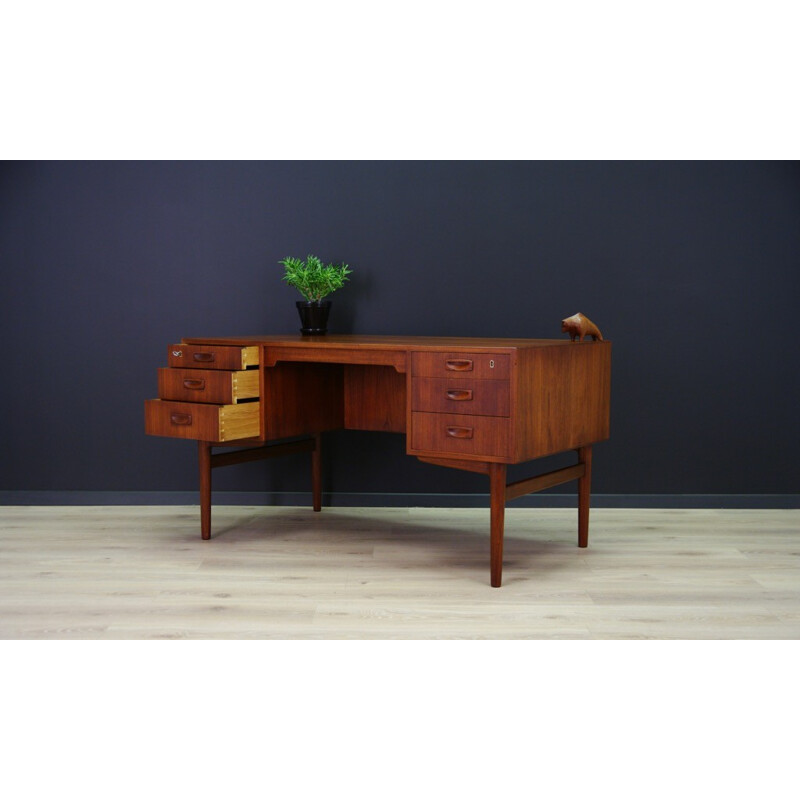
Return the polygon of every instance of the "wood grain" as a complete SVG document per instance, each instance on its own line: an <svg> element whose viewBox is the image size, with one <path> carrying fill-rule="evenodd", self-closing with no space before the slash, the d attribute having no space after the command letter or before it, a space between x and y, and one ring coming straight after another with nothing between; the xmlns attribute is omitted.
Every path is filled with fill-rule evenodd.
<svg viewBox="0 0 800 800"><path fill-rule="evenodd" d="M610 376L611 342L586 342L565 348L525 348L518 351L516 384L513 389L512 416L515 421L515 462L521 462L607 440L610 434Z"/></svg>
<svg viewBox="0 0 800 800"><path fill-rule="evenodd" d="M349 364L368 364L392 366L397 372L406 373L406 351L397 347L384 349L360 346L347 348L343 347L315 346L308 342L306 347L275 345L265 346L263 362L265 366L273 366L281 362L315 362ZM321 337L307 337L312 340Z"/></svg>
<svg viewBox="0 0 800 800"><path fill-rule="evenodd" d="M378 365L349 365L344 365L344 427L348 429L406 433L406 377L390 366Z"/></svg>
<svg viewBox="0 0 800 800"><path fill-rule="evenodd" d="M344 428L343 381L343 367L337 364L280 363L275 366L262 368L262 395L264 407L263 434L265 439L272 440L303 435L313 435L325 431Z"/></svg>
<svg viewBox="0 0 800 800"><path fill-rule="evenodd" d="M447 412L494 416L510 416L510 386L508 380L482 380L464 377L460 378L426 378L414 376L411 381L412 391L411 407L413 411Z"/></svg>
<svg viewBox="0 0 800 800"><path fill-rule="evenodd" d="M575 548L575 509L505 509L504 588L492 590L487 583L488 509L333 508L316 515L310 508L216 506L212 541L197 538L198 507L99 507L0 507L0 639L792 639L800 639L800 511L593 509L593 548Z"/></svg>

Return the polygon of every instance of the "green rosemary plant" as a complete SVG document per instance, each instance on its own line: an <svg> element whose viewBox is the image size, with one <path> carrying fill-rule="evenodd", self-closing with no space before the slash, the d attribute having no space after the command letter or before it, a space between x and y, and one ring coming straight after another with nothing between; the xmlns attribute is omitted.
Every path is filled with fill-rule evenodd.
<svg viewBox="0 0 800 800"><path fill-rule="evenodd" d="M288 257L278 262L285 267L284 281L295 288L310 302L318 302L332 292L342 288L352 270L345 264L336 265L332 264L324 265L318 257L309 254L304 262L298 258Z"/></svg>

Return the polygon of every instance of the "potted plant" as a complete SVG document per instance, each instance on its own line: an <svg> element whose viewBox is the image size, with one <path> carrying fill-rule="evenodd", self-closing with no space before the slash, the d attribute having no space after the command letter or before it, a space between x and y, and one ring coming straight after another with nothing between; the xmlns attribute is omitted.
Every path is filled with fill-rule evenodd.
<svg viewBox="0 0 800 800"><path fill-rule="evenodd" d="M298 258L287 257L277 263L285 267L284 281L298 290L307 300L296 302L302 324L301 333L305 335L318 335L325 334L327 330L327 321L331 304L330 300L322 299L343 286L351 272L347 264L330 264L324 265L318 257L309 254L305 261Z"/></svg>

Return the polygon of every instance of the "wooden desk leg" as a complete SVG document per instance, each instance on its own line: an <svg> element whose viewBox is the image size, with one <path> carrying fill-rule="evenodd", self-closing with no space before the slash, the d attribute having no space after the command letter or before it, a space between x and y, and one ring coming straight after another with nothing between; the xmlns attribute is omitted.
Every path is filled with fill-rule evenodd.
<svg viewBox="0 0 800 800"><path fill-rule="evenodd" d="M491 549L490 560L491 586L496 588L501 586L502 574L504 527L504 516L506 496L506 465L492 462L487 464L490 483Z"/></svg>
<svg viewBox="0 0 800 800"><path fill-rule="evenodd" d="M313 508L315 512L321 511L321 497L322 493L321 488L321 436L319 433L314 436L314 448L311 454L312 472L312 486Z"/></svg>
<svg viewBox="0 0 800 800"><path fill-rule="evenodd" d="M579 461L584 464L584 475L579 479L578 488L579 497L578 508L578 546L584 548L588 546L589 517L590 507L591 474L592 458L592 446L587 446L578 449Z"/></svg>
<svg viewBox="0 0 800 800"><path fill-rule="evenodd" d="M208 442L202 441L198 442L199 465L200 491L201 535L202 539L206 540L210 539L211 525L211 451L212 445Z"/></svg>

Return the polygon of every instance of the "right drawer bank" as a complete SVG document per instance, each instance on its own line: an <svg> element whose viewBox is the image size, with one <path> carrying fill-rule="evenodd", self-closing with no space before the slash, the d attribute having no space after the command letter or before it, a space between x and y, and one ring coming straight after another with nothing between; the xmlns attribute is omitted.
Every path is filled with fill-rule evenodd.
<svg viewBox="0 0 800 800"><path fill-rule="evenodd" d="M506 459L511 456L510 386L511 358L508 353L415 352L411 354L411 429L409 452L449 454L475 458Z"/></svg>

